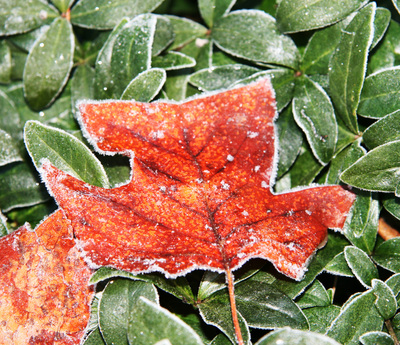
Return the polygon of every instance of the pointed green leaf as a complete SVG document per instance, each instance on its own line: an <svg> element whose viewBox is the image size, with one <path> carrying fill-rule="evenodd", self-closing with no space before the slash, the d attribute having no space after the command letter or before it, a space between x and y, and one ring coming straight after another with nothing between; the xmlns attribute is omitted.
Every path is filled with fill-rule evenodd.
<svg viewBox="0 0 400 345"><path fill-rule="evenodd" d="M200 24L192 20L185 18L174 16L166 16L170 21L172 25L175 36L174 41L169 48L171 50L182 47L195 40L198 38L202 37L204 38L207 32L207 28Z"/></svg>
<svg viewBox="0 0 400 345"><path fill-rule="evenodd" d="M319 307L330 306L331 302L330 298L324 286L320 282L319 280L315 280L313 284L309 287L307 289L304 293L296 302L296 303L301 309L308 308L319 306Z"/></svg>
<svg viewBox="0 0 400 345"><path fill-rule="evenodd" d="M328 96L320 85L305 77L298 80L295 91L295 95L293 99L293 114L296 122L305 134L315 157L323 165L328 163L334 154L338 133L337 125L333 107L331 102Z"/></svg>
<svg viewBox="0 0 400 345"><path fill-rule="evenodd" d="M306 316L310 325L310 331L319 333L324 334L334 319L339 315L340 311L340 307L334 305L330 305L325 307L316 307L304 309L303 312Z"/></svg>
<svg viewBox="0 0 400 345"><path fill-rule="evenodd" d="M58 18L52 23L47 31L43 33L35 43L27 59L23 76L25 97L32 108L38 110L42 109L52 103L66 83L73 64L74 41L74 37L71 24L64 18Z"/></svg>
<svg viewBox="0 0 400 345"><path fill-rule="evenodd" d="M13 162L22 161L22 158L17 147L12 138L7 132L1 129L0 130L0 166L2 166Z"/></svg>
<svg viewBox="0 0 400 345"><path fill-rule="evenodd" d="M384 321L375 306L376 297L371 289L353 298L350 302L345 304L337 318L333 322L326 334L344 345L354 344L355 345L359 344L359 337L366 332L375 331L381 331Z"/></svg>
<svg viewBox="0 0 400 345"><path fill-rule="evenodd" d="M389 286L381 280L377 279L372 279L372 288L377 298L375 304L378 310L382 317L386 320L390 319L394 316L396 312L398 307L396 298L393 292Z"/></svg>
<svg viewBox="0 0 400 345"><path fill-rule="evenodd" d="M358 248L353 246L349 246L345 248L344 253L347 263L354 274L363 286L367 287L371 287L371 281L378 278L379 274L377 268L369 257L365 252Z"/></svg>
<svg viewBox="0 0 400 345"><path fill-rule="evenodd" d="M400 140L400 110L388 115L387 115L367 128L363 134L363 139L368 148L372 149L376 147L392 141Z"/></svg>
<svg viewBox="0 0 400 345"><path fill-rule="evenodd" d="M395 217L395 218L400 219L400 198L396 197L392 194L386 194L382 199L383 205L386 210Z"/></svg>
<svg viewBox="0 0 400 345"><path fill-rule="evenodd" d="M283 344L302 345L309 345L313 344L324 345L341 345L329 337L324 335L316 333L302 331L288 328L284 328L279 330L272 332L265 336L260 339L255 345L279 345Z"/></svg>
<svg viewBox="0 0 400 345"><path fill-rule="evenodd" d="M11 50L7 44L5 40L1 40L0 43L0 83L9 83L11 79L12 65L11 54Z"/></svg>
<svg viewBox="0 0 400 345"><path fill-rule="evenodd" d="M191 327L190 327L175 315L146 298L142 296L136 303L136 307L129 320L128 339L130 344L140 345L157 344L192 345L204 345L200 338ZM167 338L169 342L164 343L162 340L167 341Z"/></svg>
<svg viewBox="0 0 400 345"><path fill-rule="evenodd" d="M370 255L374 248L378 229L378 225L380 210L379 201L369 193L358 194L343 227L344 236L355 246L366 252L366 253Z"/></svg>
<svg viewBox="0 0 400 345"><path fill-rule="evenodd" d="M309 41L305 50L300 67L301 70L308 75L313 74L328 74L329 68L329 60L340 40L343 23L339 23L329 27L315 32Z"/></svg>
<svg viewBox="0 0 400 345"><path fill-rule="evenodd" d="M348 0L344 2L339 0L281 0L277 10L276 16L280 30L284 32L295 32L311 30L327 26L332 24L345 18L351 13L355 11L367 2L364 0Z"/></svg>
<svg viewBox="0 0 400 345"><path fill-rule="evenodd" d="M203 91L210 91L224 89L229 87L236 82L258 72L259 70L253 67L248 66L244 65L226 65L224 66L219 66L201 70L194 73L189 77L189 82L198 88Z"/></svg>
<svg viewBox="0 0 400 345"><path fill-rule="evenodd" d="M391 14L389 10L385 8L379 7L376 10L376 12L374 22L374 35L373 40L371 44L371 49L373 49L380 41L383 37L389 25L391 17Z"/></svg>
<svg viewBox="0 0 400 345"><path fill-rule="evenodd" d="M229 339L229 338L224 335L225 334L220 333L208 344L211 345L232 345L232 343Z"/></svg>
<svg viewBox="0 0 400 345"><path fill-rule="evenodd" d="M144 282L125 279L117 279L109 282L102 294L99 306L99 324L102 335L107 344L129 345L128 338L128 330L131 318L138 314L138 302L141 297L145 297L157 303L158 303L158 295L156 289L152 284Z"/></svg>
<svg viewBox="0 0 400 345"><path fill-rule="evenodd" d="M399 181L400 167L400 141L398 140L377 147L369 152L344 171L341 175L340 178L343 182L361 189L374 191L391 192L395 191Z"/></svg>
<svg viewBox="0 0 400 345"><path fill-rule="evenodd" d="M157 15L157 21L152 48L152 55L155 56L159 55L163 51L174 41L175 35L173 31L173 27L169 18L165 16Z"/></svg>
<svg viewBox="0 0 400 345"><path fill-rule="evenodd" d="M152 66L158 68L162 68L166 70L173 70L185 68L192 67L196 65L196 60L189 56L178 52L171 51L164 55L156 56L152 58Z"/></svg>
<svg viewBox="0 0 400 345"><path fill-rule="evenodd" d="M51 1L57 8L61 13L65 13L72 5L75 0L51 0Z"/></svg>
<svg viewBox="0 0 400 345"><path fill-rule="evenodd" d="M358 12L347 26L342 32L340 41L330 60L329 81L330 96L340 116L348 128L354 133L358 133L358 127L356 113L360 97L361 90L364 80L368 54L373 36L373 22L375 15L375 3L371 3Z"/></svg>
<svg viewBox="0 0 400 345"><path fill-rule="evenodd" d="M157 6L161 4L164 0L148 0L144 1L140 0L132 0L128 1L124 0L115 0L111 1L107 0L80 0L73 8L71 12L71 22L75 25L87 28L96 29L113 29L124 17L133 18L140 14L153 11Z"/></svg>
<svg viewBox="0 0 400 345"><path fill-rule="evenodd" d="M325 271L331 274L336 275L348 277L352 277L354 276L346 261L344 254L344 252L342 252L335 256L325 267Z"/></svg>
<svg viewBox="0 0 400 345"><path fill-rule="evenodd" d="M40 0L15 0L11 1L7 0L0 0L0 35L13 35L29 31L52 21L58 14L56 10L45 2Z"/></svg>
<svg viewBox="0 0 400 345"><path fill-rule="evenodd" d="M28 121L25 126L25 143L28 151L31 156L34 163L39 170L43 159L49 160L53 165L69 174L78 178L90 184L106 188L109 186L108 179L103 167L96 157L92 153L83 143L70 134L61 130L48 126L44 125L37 121Z"/></svg>
<svg viewBox="0 0 400 345"><path fill-rule="evenodd" d="M234 4L235 4L236 0L198 0L198 4L201 16L206 24L211 28L216 21L230 11Z"/></svg>
<svg viewBox="0 0 400 345"><path fill-rule="evenodd" d="M400 273L400 239L399 237L393 238L386 241L381 244L376 248L372 257L377 264L393 272Z"/></svg>
<svg viewBox="0 0 400 345"><path fill-rule="evenodd" d="M86 338L83 343L83 345L107 345L104 341L104 340L99 329L97 328L89 334Z"/></svg>
<svg viewBox="0 0 400 345"><path fill-rule="evenodd" d="M166 80L166 72L162 69L157 68L153 68L145 71L136 76L129 84L122 94L121 99L126 100L134 100L140 102L150 102L160 91Z"/></svg>
<svg viewBox="0 0 400 345"><path fill-rule="evenodd" d="M360 340L361 344L366 345L378 345L376 344L383 345L394 345L394 344L393 340L389 334L383 332L377 331L373 332L368 332L360 336Z"/></svg>
<svg viewBox="0 0 400 345"><path fill-rule="evenodd" d="M400 66L396 67L381 70L368 76L365 80L361 95L360 103L358 109L358 113L363 116L373 118L380 118L388 114L399 110L400 106L400 85L398 81L400 77Z"/></svg>
<svg viewBox="0 0 400 345"><path fill-rule="evenodd" d="M215 25L212 32L212 38L220 49L234 56L258 62L277 64L293 68L296 68L298 64L298 51L293 41L287 36L281 34L277 28L275 19L264 12L255 10L239 10L231 13L221 18Z"/></svg>

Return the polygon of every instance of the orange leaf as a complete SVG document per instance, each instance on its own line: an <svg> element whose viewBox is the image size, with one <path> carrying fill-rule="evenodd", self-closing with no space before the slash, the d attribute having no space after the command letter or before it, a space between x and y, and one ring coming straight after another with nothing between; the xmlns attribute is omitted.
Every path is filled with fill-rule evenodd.
<svg viewBox="0 0 400 345"><path fill-rule="evenodd" d="M270 260L279 271L295 279L301 279L309 259L326 238L328 228L341 228L355 196L339 186L316 187L275 195L271 191L276 155L276 135L273 123L276 114L273 90L267 78L247 86L190 100L181 104L159 102L150 104L119 101L84 103L80 105L80 120L89 139L100 151L113 154L119 152L132 156L132 178L128 184L112 189L107 189L91 186L66 174L47 163L43 165L42 173L49 188L72 223L79 245L94 266L110 266L135 272L161 271L168 276L178 276L197 268L208 269L223 272L235 269L251 258L258 257Z"/></svg>
<svg viewBox="0 0 400 345"><path fill-rule="evenodd" d="M93 293L93 288L88 286L91 272L80 256L75 244L70 223L60 210L50 216L33 231L24 226L12 233L0 239L0 343L17 345L36 344L49 344L66 345L79 344L84 334L90 314L89 306Z"/></svg>

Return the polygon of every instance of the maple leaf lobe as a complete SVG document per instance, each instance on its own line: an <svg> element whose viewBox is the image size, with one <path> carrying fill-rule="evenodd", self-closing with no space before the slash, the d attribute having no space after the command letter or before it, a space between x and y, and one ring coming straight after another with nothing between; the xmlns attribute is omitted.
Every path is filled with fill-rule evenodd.
<svg viewBox="0 0 400 345"><path fill-rule="evenodd" d="M120 152L132 156L132 178L128 184L110 189L105 189L88 185L47 164L43 166L43 175L52 193L71 221L77 238L89 261L96 265L107 265L135 272L161 271L170 276L182 275L195 268L223 271L237 268L252 257L260 257L272 261L279 271L297 280L302 276L308 259L325 240L328 228L341 228L355 196L339 186L327 186L274 195L270 189L276 154L274 119L276 114L274 94L269 79L264 79L246 86L196 98L180 104L156 102L150 104L120 101L85 103L80 106L80 121L86 134L99 151L113 153Z"/></svg>

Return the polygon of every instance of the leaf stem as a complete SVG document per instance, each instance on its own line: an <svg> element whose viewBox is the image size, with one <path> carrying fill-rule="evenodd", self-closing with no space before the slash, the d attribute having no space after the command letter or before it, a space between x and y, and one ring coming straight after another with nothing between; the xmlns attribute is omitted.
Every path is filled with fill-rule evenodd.
<svg viewBox="0 0 400 345"><path fill-rule="evenodd" d="M398 340L395 332L393 328L392 324L390 320L385 320L385 324L388 330L390 335L392 338L395 345L399 345L399 340Z"/></svg>
<svg viewBox="0 0 400 345"><path fill-rule="evenodd" d="M228 286L230 304L231 308L232 319L234 327L235 333L238 343L238 345L244 345L244 344L241 332L238 318L237 313L235 297L234 288L234 278L232 273L230 269L228 267L226 270L226 278Z"/></svg>

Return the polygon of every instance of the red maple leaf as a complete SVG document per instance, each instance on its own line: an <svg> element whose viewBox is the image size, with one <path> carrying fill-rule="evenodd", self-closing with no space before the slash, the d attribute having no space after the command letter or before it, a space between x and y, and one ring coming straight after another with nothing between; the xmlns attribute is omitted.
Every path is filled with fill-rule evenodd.
<svg viewBox="0 0 400 345"><path fill-rule="evenodd" d="M0 239L0 341L1 345L34 344L47 344L68 345L79 344L81 339L84 335L90 314L90 304L94 288L87 286L92 273L83 260L75 246L72 229L68 220L64 217L63 212L59 210L53 214L34 230L24 226L12 233Z"/></svg>
<svg viewBox="0 0 400 345"><path fill-rule="evenodd" d="M49 188L72 224L76 238L88 261L95 266L110 266L135 272L160 271L172 278L198 268L226 272L230 277L230 272L251 258L258 257L270 260L279 271L295 279L301 279L309 259L326 238L328 228L341 228L356 196L339 186L316 187L275 195L270 191L276 160L276 134L273 122L276 114L274 94L269 79L264 79L247 86L190 100L181 104L158 102L149 104L121 101L81 103L80 108L80 121L87 136L99 151L110 154L120 152L132 157L132 177L128 183L117 188L107 189L92 186L66 174L47 163L43 164L42 173Z"/></svg>

